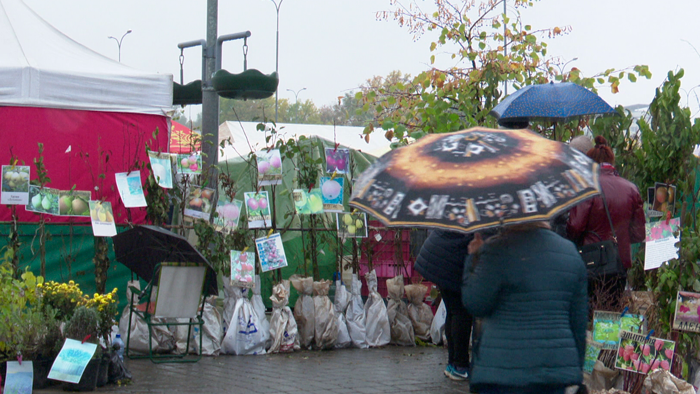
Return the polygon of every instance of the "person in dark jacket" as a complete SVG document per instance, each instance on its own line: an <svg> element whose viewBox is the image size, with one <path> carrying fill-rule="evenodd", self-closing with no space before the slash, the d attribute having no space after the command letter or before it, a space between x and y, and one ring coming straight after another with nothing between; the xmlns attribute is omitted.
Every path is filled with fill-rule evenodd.
<svg viewBox="0 0 700 394"><path fill-rule="evenodd" d="M551 231L546 221L506 227L504 232L484 242L478 233L471 242L462 285L462 300L467 311L481 321L480 328L474 335L470 381L470 390L482 394L497 393L520 394L545 394L564 393L567 386L582 384L582 372L586 342L587 310L587 278L586 267L574 244Z"/></svg>
<svg viewBox="0 0 700 394"><path fill-rule="evenodd" d="M447 340L448 354L448 362L444 375L454 380L464 380L468 378L469 360L469 345L472 328L472 317L467 312L462 304L461 289L461 281L465 258L468 252L468 246L474 235L440 230L432 230L424 243L416 259L414 269L418 272L427 280L437 285L446 307L445 334Z"/></svg>
<svg viewBox="0 0 700 394"><path fill-rule="evenodd" d="M587 152L588 156L601 165L600 176L600 182L615 231L620 258L625 268L624 272L604 278L597 278L589 282L589 296L593 298L594 306L597 291L603 291L612 297L614 304L609 306L617 310L621 307L620 303L627 279L626 269L630 268L632 263L631 250L631 244L645 241L645 218L643 208L643 201L637 187L632 183L618 175L614 166L615 156L604 137L598 135L595 139L596 145ZM605 209L602 198L598 196L577 205L570 210L567 225L567 238L580 246L612 239L613 235Z"/></svg>

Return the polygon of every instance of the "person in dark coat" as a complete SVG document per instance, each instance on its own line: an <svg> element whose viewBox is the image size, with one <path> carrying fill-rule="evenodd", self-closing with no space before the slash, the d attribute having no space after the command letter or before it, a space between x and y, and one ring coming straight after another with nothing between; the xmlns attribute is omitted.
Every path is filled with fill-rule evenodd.
<svg viewBox="0 0 700 394"><path fill-rule="evenodd" d="M605 197L617 240L619 254L625 270L617 275L591 280L589 284L589 296L595 298L596 292L602 290L609 294L615 302L609 306L618 310L621 306L621 298L626 285L627 274L626 269L630 268L632 263L631 250L631 244L645 241L645 218L642 199L637 186L617 174L614 166L615 156L604 137L598 135L595 139L596 145L588 151L587 155L600 164L600 184ZM567 238L580 246L612 239L613 235L601 196L597 196L577 205L570 210L567 225Z"/></svg>
<svg viewBox="0 0 700 394"><path fill-rule="evenodd" d="M474 235L441 230L432 230L424 243L416 259L414 269L418 272L427 280L437 285L446 307L445 334L447 340L448 354L448 360L445 375L454 380L464 380L468 378L469 360L469 346L472 329L472 316L467 312L462 304L461 289L461 281L465 259L468 253L468 246Z"/></svg>
<svg viewBox="0 0 700 394"><path fill-rule="evenodd" d="M551 231L547 222L535 222L506 227L504 232L484 242L478 233L471 242L462 285L462 298L466 310L481 321L480 328L474 336L470 377L470 390L482 394L497 393L520 394L564 394L566 386L581 385L586 342L587 310L587 278L586 267L574 244Z"/></svg>

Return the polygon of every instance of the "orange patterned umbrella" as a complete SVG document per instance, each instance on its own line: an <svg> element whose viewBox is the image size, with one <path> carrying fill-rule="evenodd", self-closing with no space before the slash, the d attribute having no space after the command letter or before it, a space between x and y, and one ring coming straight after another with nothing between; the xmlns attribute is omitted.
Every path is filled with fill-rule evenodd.
<svg viewBox="0 0 700 394"><path fill-rule="evenodd" d="M181 153L183 154L190 153L201 150L201 135L198 131L193 131L187 127L175 121L172 121L170 137L170 153Z"/></svg>
<svg viewBox="0 0 700 394"><path fill-rule="evenodd" d="M390 151L375 161L355 182L349 205L370 214L387 226L437 228L467 232L503 225L550 219L559 213L584 200L599 194L598 165L585 155L565 144L547 139L529 130L475 128L452 133L426 135L413 144Z"/></svg>

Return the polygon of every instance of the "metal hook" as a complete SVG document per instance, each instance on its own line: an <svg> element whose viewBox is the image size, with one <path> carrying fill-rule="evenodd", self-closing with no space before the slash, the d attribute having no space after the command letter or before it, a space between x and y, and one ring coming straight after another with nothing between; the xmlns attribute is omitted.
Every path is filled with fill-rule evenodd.
<svg viewBox="0 0 700 394"><path fill-rule="evenodd" d="M183 85L184 85L184 74L183 70L184 58L184 48L181 48L181 53L179 57L180 69L180 84Z"/></svg>
<svg viewBox="0 0 700 394"><path fill-rule="evenodd" d="M248 48L247 41L247 37L244 37L243 53L244 57L244 63L243 70L246 71L247 69L247 58Z"/></svg>

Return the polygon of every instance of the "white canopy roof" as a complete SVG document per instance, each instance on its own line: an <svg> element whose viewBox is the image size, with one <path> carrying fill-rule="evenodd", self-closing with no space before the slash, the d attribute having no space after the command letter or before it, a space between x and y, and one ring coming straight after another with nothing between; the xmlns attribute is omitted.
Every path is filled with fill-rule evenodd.
<svg viewBox="0 0 700 394"><path fill-rule="evenodd" d="M278 123L276 129L280 138L288 139L297 136L318 136L324 139L338 143L343 146L378 157L391 150L389 141L379 133L372 134L369 143L366 142L362 133L364 127L299 124L288 124ZM224 154L219 153L219 161L247 155L251 151L259 151L267 148L266 137L270 136L269 127L267 133L256 129L258 122L238 122L226 121L219 126L219 142L230 139L232 144L224 149Z"/></svg>
<svg viewBox="0 0 700 394"><path fill-rule="evenodd" d="M116 112L130 112L163 115L172 108L172 75L164 75L137 70L105 57L74 41L50 25L20 0L0 0L0 105L45 107Z"/></svg>

